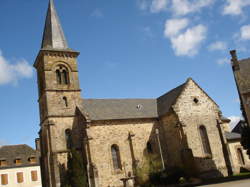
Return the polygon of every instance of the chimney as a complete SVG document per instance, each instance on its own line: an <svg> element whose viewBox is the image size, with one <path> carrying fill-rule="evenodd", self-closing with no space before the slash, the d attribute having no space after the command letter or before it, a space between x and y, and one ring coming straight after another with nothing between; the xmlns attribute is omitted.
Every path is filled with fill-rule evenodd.
<svg viewBox="0 0 250 187"><path fill-rule="evenodd" d="M230 53L232 58L231 59L233 71L241 69L239 67L238 57L237 59L237 54L236 50L231 50Z"/></svg>
<svg viewBox="0 0 250 187"><path fill-rule="evenodd" d="M36 151L40 152L40 138L37 138L35 139Z"/></svg>

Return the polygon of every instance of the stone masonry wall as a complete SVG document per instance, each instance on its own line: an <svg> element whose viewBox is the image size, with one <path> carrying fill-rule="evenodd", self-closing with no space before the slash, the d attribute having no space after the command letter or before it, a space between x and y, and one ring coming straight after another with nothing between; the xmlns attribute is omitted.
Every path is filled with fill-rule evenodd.
<svg viewBox="0 0 250 187"><path fill-rule="evenodd" d="M87 133L91 140L89 140L91 160L97 169L99 178L98 179L99 186L103 187L114 186L122 186L123 184L120 179L126 177L128 172L133 172L132 165L132 159L130 145L128 139L128 134L132 132L135 136L132 138L132 142L135 158L137 160L139 160L139 165L143 162L143 158L145 154L146 148L147 143L149 139L154 138L152 134L154 134L154 128L157 124L157 121L150 119L138 120L118 120L98 122L92 122L91 127L87 129ZM111 152L111 146L114 144L118 145L120 150L121 161L123 169L119 171L114 171L113 166Z"/></svg>
<svg viewBox="0 0 250 187"><path fill-rule="evenodd" d="M232 142L228 142L229 147L232 157L233 164L234 168L234 173L238 173L240 172L240 168L242 167L246 167L250 168L250 160L246 152L246 150L244 150L239 141L230 141ZM237 149L240 148L241 148L243 156L245 163L245 165L241 165L239 161L239 159L237 153Z"/></svg>
<svg viewBox="0 0 250 187"><path fill-rule="evenodd" d="M219 110L217 105L200 89L194 81L189 80L185 89L179 97L176 103L173 107L184 127L183 128L187 138L188 147L192 149L196 164L200 172L206 172L212 170L218 170L222 175L226 175L227 173L221 142L217 125L218 114ZM204 152L200 134L199 132L199 128L201 125L205 126L207 132L210 145L212 153L212 159L207 158ZM197 103L194 102L194 98L198 99Z"/></svg>

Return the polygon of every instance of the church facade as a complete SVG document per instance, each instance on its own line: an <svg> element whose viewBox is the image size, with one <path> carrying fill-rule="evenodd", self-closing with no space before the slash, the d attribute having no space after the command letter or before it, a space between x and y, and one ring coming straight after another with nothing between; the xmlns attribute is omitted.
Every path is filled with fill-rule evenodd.
<svg viewBox="0 0 250 187"><path fill-rule="evenodd" d="M53 0L50 0L44 30L42 44L34 65L37 71L39 97L40 121L41 167L43 187L59 187L64 178L65 170L67 170L67 157L71 145L80 151L86 167L89 186L101 187L116 186L123 186L123 181L135 177L135 171L142 166L148 154L154 154L159 156L162 169L173 166L177 166L193 172L202 177L209 177L226 176L234 171L232 159L227 143L227 138L221 125L230 123L222 116L219 107L193 79L189 78L181 85L157 98L149 99L87 99L81 98L81 92L78 75L77 60L79 53L69 48L66 40L55 9Z"/></svg>

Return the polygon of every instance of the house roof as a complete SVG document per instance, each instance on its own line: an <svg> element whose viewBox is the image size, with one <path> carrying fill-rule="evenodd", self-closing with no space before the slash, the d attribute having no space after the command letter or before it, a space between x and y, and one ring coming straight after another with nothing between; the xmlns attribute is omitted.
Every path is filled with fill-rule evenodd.
<svg viewBox="0 0 250 187"><path fill-rule="evenodd" d="M177 99L181 94L188 82L192 78L189 78L186 82L175 88L166 93L158 98L146 99L83 99L78 107L82 114L87 117L91 120L102 120L123 119L132 119L153 118L157 118L162 116L166 114L175 103ZM206 93L203 89L201 89L197 83L193 81L211 100L216 105L217 105Z"/></svg>
<svg viewBox="0 0 250 187"><path fill-rule="evenodd" d="M158 117L156 99L83 99L80 108L81 111L85 110L84 111L90 116L88 117L92 120L105 120L116 119L149 118L156 118Z"/></svg>
<svg viewBox="0 0 250 187"><path fill-rule="evenodd" d="M225 132L226 139L230 141L231 140L237 140L241 138L241 135L239 133L229 132Z"/></svg>
<svg viewBox="0 0 250 187"><path fill-rule="evenodd" d="M186 84L186 81L185 83L171 90L165 94L161 96L158 98L157 99L157 105L158 115L161 116L167 113L171 107L175 102L183 90Z"/></svg>
<svg viewBox="0 0 250 187"><path fill-rule="evenodd" d="M0 160L6 160L7 162L7 166L0 166L0 169L6 168L23 167L28 166L39 165L38 161L39 161L38 157L38 153L33 149L27 145L25 144L22 144L18 145L9 145L0 147ZM27 160L31 157L36 157L37 162L36 164L32 164ZM21 159L21 163L22 162L19 166L14 163L15 159Z"/></svg>
<svg viewBox="0 0 250 187"><path fill-rule="evenodd" d="M170 108L175 102L178 97L181 93L186 83L185 83L171 90L158 98L154 99L96 99L82 99L82 103L78 107L83 114L87 115L92 120L101 120L122 119L132 119L153 118L157 118L163 115L168 112Z"/></svg>
<svg viewBox="0 0 250 187"><path fill-rule="evenodd" d="M244 120L240 120L237 124L233 129L232 132L239 133L240 135L242 131L242 127L246 122Z"/></svg>

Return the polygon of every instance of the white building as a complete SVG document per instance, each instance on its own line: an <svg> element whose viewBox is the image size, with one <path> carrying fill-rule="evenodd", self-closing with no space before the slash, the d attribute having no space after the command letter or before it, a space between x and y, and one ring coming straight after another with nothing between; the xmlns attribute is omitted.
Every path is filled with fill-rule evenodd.
<svg viewBox="0 0 250 187"><path fill-rule="evenodd" d="M0 149L0 187L4 186L5 187L40 187L42 186L41 182L41 178L39 161L39 157L37 151L26 145L12 145L8 146L2 146Z"/></svg>

